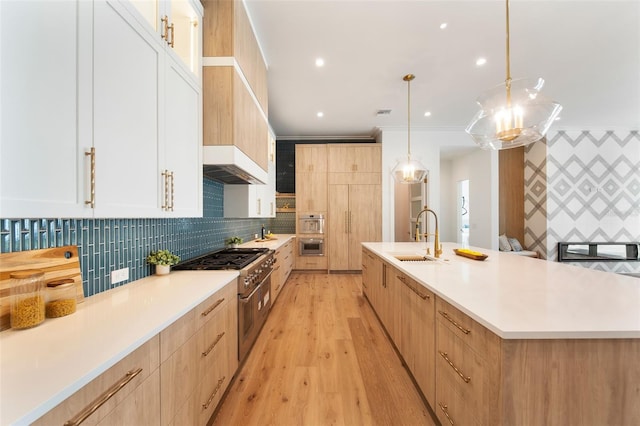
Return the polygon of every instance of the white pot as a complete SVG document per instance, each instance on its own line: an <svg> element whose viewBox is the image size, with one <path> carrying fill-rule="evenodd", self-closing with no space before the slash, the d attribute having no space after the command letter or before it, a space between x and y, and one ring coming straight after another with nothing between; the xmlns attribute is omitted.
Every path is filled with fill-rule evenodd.
<svg viewBox="0 0 640 426"><path fill-rule="evenodd" d="M163 265L158 264L156 267L155 271L156 275L165 275L169 274L170 270L170 265Z"/></svg>

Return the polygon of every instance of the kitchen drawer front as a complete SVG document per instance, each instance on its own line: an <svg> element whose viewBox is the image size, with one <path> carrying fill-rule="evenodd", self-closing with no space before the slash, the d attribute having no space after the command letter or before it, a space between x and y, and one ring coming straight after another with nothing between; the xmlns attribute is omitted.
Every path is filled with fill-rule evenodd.
<svg viewBox="0 0 640 426"><path fill-rule="evenodd" d="M195 334L181 346L165 361L161 365L161 419L163 424L167 424L172 419L185 403L190 395L194 392L200 379L197 360L198 342L198 334Z"/></svg>
<svg viewBox="0 0 640 426"><path fill-rule="evenodd" d="M500 352L500 343L501 341L499 337L459 310L438 297L436 300L436 318L447 328L451 331L482 357L488 359L498 359Z"/></svg>
<svg viewBox="0 0 640 426"><path fill-rule="evenodd" d="M436 371L437 377L436 381L444 379L451 385L456 393L465 403L466 409L475 415L480 423L488 425L495 423L492 417L497 413L499 404L498 398L499 374L499 358L490 359L482 357L468 346L465 342L454 334L440 321L436 327Z"/></svg>
<svg viewBox="0 0 640 426"><path fill-rule="evenodd" d="M237 345L237 339L233 340L237 335L237 325L235 325L236 329L232 329L231 320L228 310L231 307L227 305L224 310L219 312L199 330L198 334L197 353L197 357L199 376L205 379L203 375L217 363L220 362L220 358L227 356L228 350L232 345Z"/></svg>
<svg viewBox="0 0 640 426"><path fill-rule="evenodd" d="M303 270L327 270L327 258L323 256L299 256L296 261L296 268Z"/></svg>
<svg viewBox="0 0 640 426"><path fill-rule="evenodd" d="M221 351L215 362L203 375L197 390L196 410L199 420L197 424L205 425L215 410L231 381L237 367L231 364L228 357L224 356L223 352L228 350L229 340L222 343Z"/></svg>
<svg viewBox="0 0 640 426"><path fill-rule="evenodd" d="M433 408L442 426L451 426L455 425L472 426L479 426L482 424L476 420L473 410L469 407L465 400L456 392L455 387L450 381L448 375L443 376L438 372L436 379L436 400Z"/></svg>
<svg viewBox="0 0 640 426"><path fill-rule="evenodd" d="M237 278L224 287L205 300L195 308L195 313L196 329L198 329L202 326L219 312L224 310L229 302L237 303Z"/></svg>
<svg viewBox="0 0 640 426"><path fill-rule="evenodd" d="M192 310L178 319L160 333L160 362L163 363L179 348L183 345L194 335L196 331L195 310Z"/></svg>
<svg viewBox="0 0 640 426"><path fill-rule="evenodd" d="M63 424L91 405L106 391L114 385L126 381L127 373L143 369L83 422L83 425L95 425L119 405L126 402L130 395L153 373L159 368L159 342L158 335L154 337L79 390L36 421L33 425L58 425ZM155 387L154 392L158 393L159 389ZM153 381L146 384L151 385Z"/></svg>

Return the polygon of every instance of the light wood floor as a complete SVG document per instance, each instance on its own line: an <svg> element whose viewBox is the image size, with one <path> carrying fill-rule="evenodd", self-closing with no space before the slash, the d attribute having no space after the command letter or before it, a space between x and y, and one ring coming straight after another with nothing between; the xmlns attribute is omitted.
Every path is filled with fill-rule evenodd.
<svg viewBox="0 0 640 426"><path fill-rule="evenodd" d="M214 425L311 425L434 425L432 418L369 305L360 292L360 274L319 274L293 273L279 296L261 333L244 365L239 372L215 418Z"/></svg>

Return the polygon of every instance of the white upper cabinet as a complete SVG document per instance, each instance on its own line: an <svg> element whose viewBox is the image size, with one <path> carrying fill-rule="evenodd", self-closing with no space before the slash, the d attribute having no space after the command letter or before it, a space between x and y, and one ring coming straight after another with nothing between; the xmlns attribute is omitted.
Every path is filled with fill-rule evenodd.
<svg viewBox="0 0 640 426"><path fill-rule="evenodd" d="M2 95L0 149L0 217L35 217L49 211L51 215L69 217L82 216L84 212L82 193L82 166L84 159L77 122L79 112L83 110L79 73L78 51L86 40L79 36L80 27L78 3L71 1L60 2L38 1L0 1L0 53L1 57L0 88Z"/></svg>
<svg viewBox="0 0 640 426"><path fill-rule="evenodd" d="M181 64L199 79L201 75L202 39L199 35L201 33L203 8L200 2L195 0L131 0L130 4L134 6L141 17L143 17L148 26L170 49Z"/></svg>
<svg viewBox="0 0 640 426"><path fill-rule="evenodd" d="M202 215L202 187L201 136L202 130L201 83L164 41L154 33L136 8L126 0L109 0L52 2L44 1L0 1L1 39L2 138L0 142L1 190L0 217L162 217ZM195 39L201 40L201 31L197 30Z"/></svg>

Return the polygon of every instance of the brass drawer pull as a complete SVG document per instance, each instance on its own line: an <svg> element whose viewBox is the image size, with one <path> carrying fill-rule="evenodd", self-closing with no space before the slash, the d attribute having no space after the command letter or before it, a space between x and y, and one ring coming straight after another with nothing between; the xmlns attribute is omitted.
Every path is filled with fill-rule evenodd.
<svg viewBox="0 0 640 426"><path fill-rule="evenodd" d="M469 377L464 375L454 364L448 357L448 354L445 352L439 351L440 354L445 360L454 370L462 379L465 383L469 383L472 379Z"/></svg>
<svg viewBox="0 0 640 426"><path fill-rule="evenodd" d="M439 311L439 313L461 331L465 334L470 334L471 330L466 329L457 323L454 319L449 316L447 312L441 311Z"/></svg>
<svg viewBox="0 0 640 426"><path fill-rule="evenodd" d="M218 343L220 340L225 334L225 332L223 332L219 334L218 335L213 343L208 347L206 351L202 352L203 357L204 356L207 356L213 349Z"/></svg>
<svg viewBox="0 0 640 426"><path fill-rule="evenodd" d="M449 422L452 426L454 425L454 423L448 412L448 407L446 404L444 405L440 403L438 403L439 406L443 412Z"/></svg>
<svg viewBox="0 0 640 426"><path fill-rule="evenodd" d="M364 288L368 288L368 287L364 281L363 280L362 285Z"/></svg>
<svg viewBox="0 0 640 426"><path fill-rule="evenodd" d="M430 295L421 293L406 281L405 277L401 276L397 276L400 281L402 282L411 290L417 295L424 300L430 299Z"/></svg>
<svg viewBox="0 0 640 426"><path fill-rule="evenodd" d="M97 410L125 386L143 370L141 367L137 369L128 371L123 377L104 392L87 406L79 413L71 419L64 423L64 426L76 426L82 423Z"/></svg>
<svg viewBox="0 0 640 426"><path fill-rule="evenodd" d="M219 379L217 384L213 392L210 396L206 403L202 404L203 410L206 410L209 406L213 400L215 396L220 389L221 385L222 385L226 378L226 376L224 376L220 379Z"/></svg>
<svg viewBox="0 0 640 426"><path fill-rule="evenodd" d="M220 304L224 302L225 299L223 298L218 300L212 305L203 312L202 311L201 316L206 316L219 306Z"/></svg>

